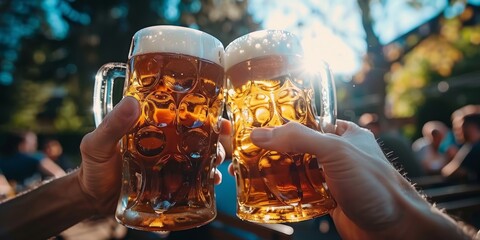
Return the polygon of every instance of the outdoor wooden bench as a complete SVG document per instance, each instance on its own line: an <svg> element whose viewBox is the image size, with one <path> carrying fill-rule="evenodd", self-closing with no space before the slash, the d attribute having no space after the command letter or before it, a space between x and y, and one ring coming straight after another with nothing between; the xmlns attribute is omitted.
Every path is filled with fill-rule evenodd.
<svg viewBox="0 0 480 240"><path fill-rule="evenodd" d="M410 179L413 184L415 184L416 188L419 189L425 189L429 188L447 186L456 183L448 181L445 177L444 177L440 175L434 175L430 176L425 176L412 178Z"/></svg>
<svg viewBox="0 0 480 240"><path fill-rule="evenodd" d="M459 212L470 213L476 212L480 210L480 196L478 197L473 197L462 199L443 202L437 204L437 208L443 209L448 213L454 214Z"/></svg>
<svg viewBox="0 0 480 240"><path fill-rule="evenodd" d="M426 196L428 200L434 203L447 202L445 201L459 200L472 197L480 197L480 184L457 184L459 185L454 185L441 187L429 188L422 191Z"/></svg>

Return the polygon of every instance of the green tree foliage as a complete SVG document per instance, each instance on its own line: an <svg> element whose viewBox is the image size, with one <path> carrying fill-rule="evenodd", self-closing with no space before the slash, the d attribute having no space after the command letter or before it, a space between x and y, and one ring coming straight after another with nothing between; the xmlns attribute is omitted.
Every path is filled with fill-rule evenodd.
<svg viewBox="0 0 480 240"><path fill-rule="evenodd" d="M136 31L142 28L154 25L163 24L187 26L205 31L217 37L225 44L237 37L258 28L247 12L248 1L224 0L167 0L163 1L107 0L103 1L91 0L80 1L62 0L49 0L33 1L13 0L0 3L0 23L8 27L0 29L0 56L7 56L8 64L2 59L2 67L15 66L9 69L12 77L10 82L0 82L0 128L28 128L46 133L65 132L76 132L83 133L93 128L92 101L94 74L101 65L108 62L126 62L131 38ZM3 36L16 35L14 41ZM18 23L32 23L28 25L24 24L19 28ZM34 12L39 14L27 14Z"/></svg>
<svg viewBox="0 0 480 240"><path fill-rule="evenodd" d="M435 98L440 94L445 98L451 98L450 107L445 108L449 110L459 107L464 104L470 103L474 103L477 97L469 94L465 95L463 100L457 101L450 93L470 87L461 76L466 73L478 71L480 56L480 23L469 24L474 16L474 7L470 6L462 14L455 18L451 19L442 19L439 33L430 35L422 41L399 61L393 64L388 77L388 99L391 106L393 116L398 117L411 117L415 115L423 104L431 98Z"/></svg>
<svg viewBox="0 0 480 240"><path fill-rule="evenodd" d="M16 106L15 111L12 112L11 116L11 121L15 123L13 127L17 128L26 129L37 129L38 126L36 121L36 117L38 113L42 110L43 106L48 100L51 94L52 88L52 84L46 83L39 83L32 81L27 80L22 82L22 84L15 85L14 92L14 101L9 103L10 104Z"/></svg>

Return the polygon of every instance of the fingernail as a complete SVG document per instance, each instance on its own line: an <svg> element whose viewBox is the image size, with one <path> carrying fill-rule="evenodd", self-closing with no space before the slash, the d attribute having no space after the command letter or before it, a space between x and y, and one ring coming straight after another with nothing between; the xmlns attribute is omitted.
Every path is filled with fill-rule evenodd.
<svg viewBox="0 0 480 240"><path fill-rule="evenodd" d="M268 141L272 139L273 135L272 129L258 128L254 128L256 129L253 129L251 134L250 137L252 140L257 141Z"/></svg>

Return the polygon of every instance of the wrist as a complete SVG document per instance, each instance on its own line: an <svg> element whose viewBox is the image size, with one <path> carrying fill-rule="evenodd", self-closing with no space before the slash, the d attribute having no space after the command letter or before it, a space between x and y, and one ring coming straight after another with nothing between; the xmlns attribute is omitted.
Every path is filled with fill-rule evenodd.
<svg viewBox="0 0 480 240"><path fill-rule="evenodd" d="M70 174L72 183L71 182L71 187L68 192L70 198L72 202L76 202L76 206L80 209L79 210L84 212L90 217L96 215L98 212L94 205L95 201L93 197L88 194L81 183L81 179L80 172L81 171L77 170L76 171Z"/></svg>

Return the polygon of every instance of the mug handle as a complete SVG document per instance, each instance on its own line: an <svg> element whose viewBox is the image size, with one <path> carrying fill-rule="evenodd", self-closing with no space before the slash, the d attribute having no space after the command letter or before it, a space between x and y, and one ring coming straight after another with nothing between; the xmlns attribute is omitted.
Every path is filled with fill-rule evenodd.
<svg viewBox="0 0 480 240"><path fill-rule="evenodd" d="M333 75L329 66L326 62L322 61L320 63L322 66L322 71L319 71L319 80L314 82L318 85L314 88L319 90L319 92L315 94L315 100L318 105L318 119L320 126L321 131L325 133L335 133L336 131L337 108L336 91Z"/></svg>
<svg viewBox="0 0 480 240"><path fill-rule="evenodd" d="M124 63L117 63L107 63L100 67L95 76L95 82L93 96L93 111L95 124L96 128L101 123L103 119L113 108L113 88L115 79L120 78L125 78L126 76L127 65Z"/></svg>

